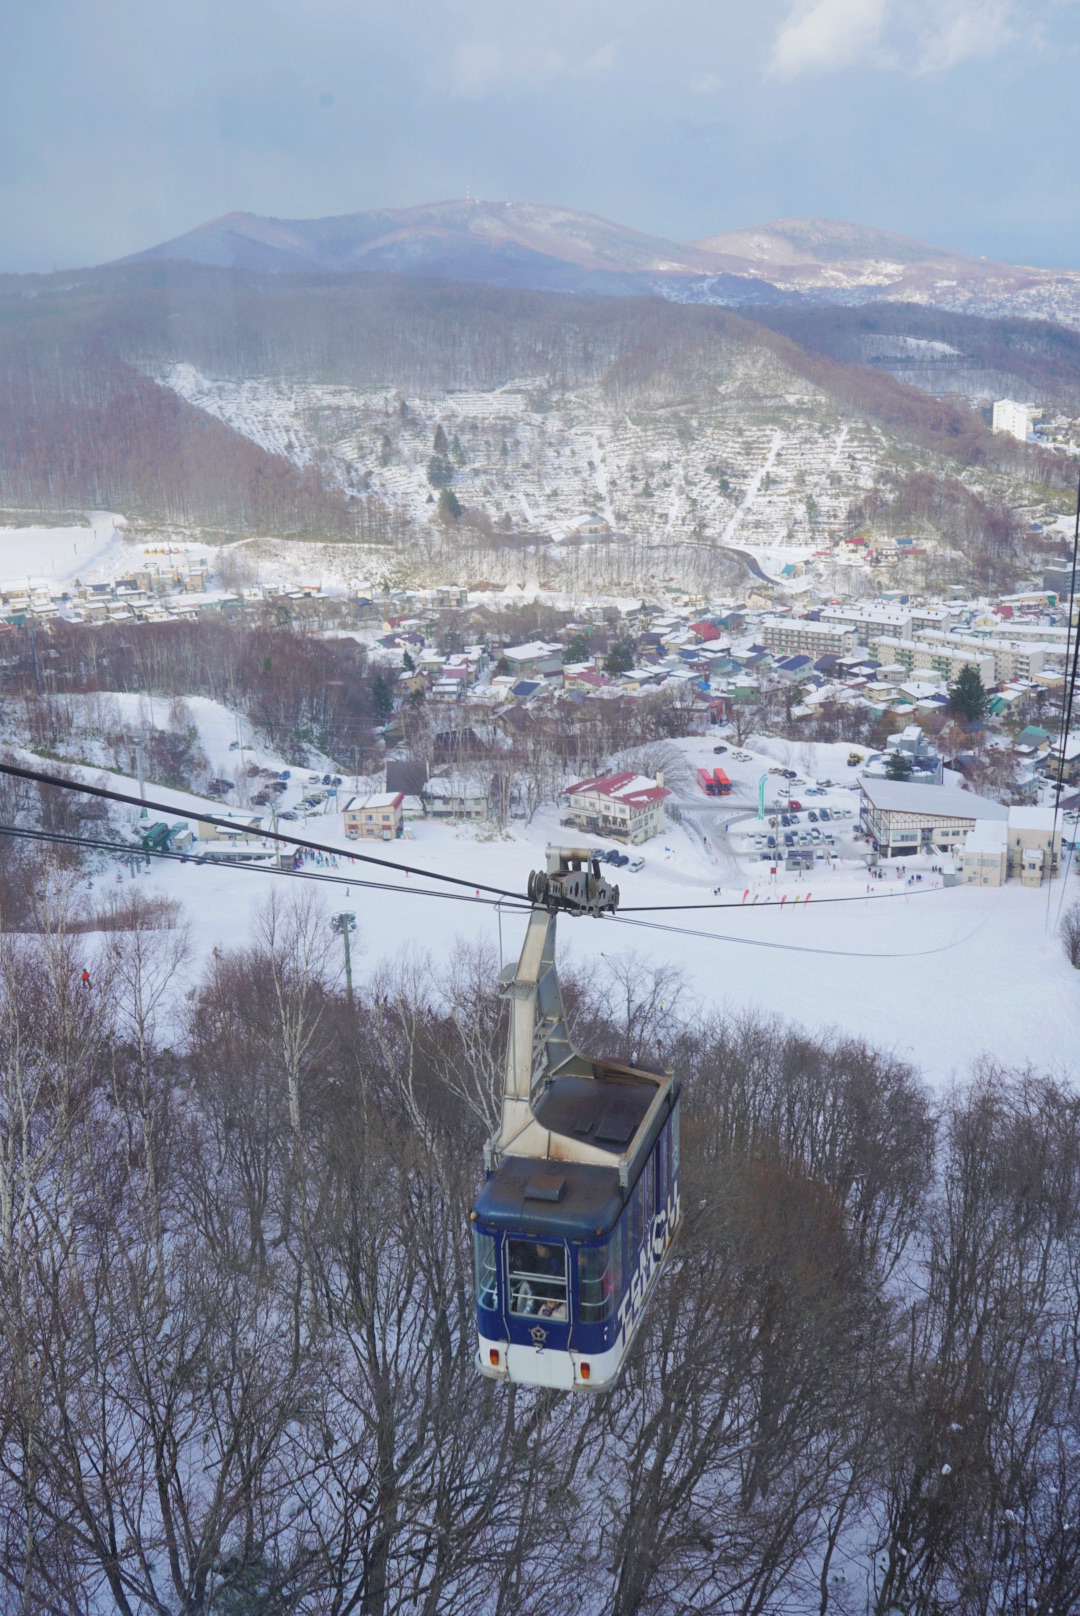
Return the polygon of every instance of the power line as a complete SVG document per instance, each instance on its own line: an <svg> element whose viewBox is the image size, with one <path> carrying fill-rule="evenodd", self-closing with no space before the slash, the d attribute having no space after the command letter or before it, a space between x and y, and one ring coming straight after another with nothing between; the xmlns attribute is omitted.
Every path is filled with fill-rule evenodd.
<svg viewBox="0 0 1080 1616"><path fill-rule="evenodd" d="M295 847L303 851L316 851L408 874L412 872L424 878L491 893L502 899L527 902L525 895L475 881L422 868L412 864L405 866L395 861L310 841L280 831L260 830L260 837ZM144 807L176 817L186 810L109 788L66 779L6 762L0 762L0 773L14 777L140 808ZM235 822L194 809L203 822L227 831L236 831Z"/></svg>
<svg viewBox="0 0 1080 1616"><path fill-rule="evenodd" d="M1066 665L1067 690L1063 695L1063 710L1061 740L1060 771L1054 797L1054 813L1050 851L1050 859L1052 864L1061 794L1065 783L1065 753L1071 727L1080 652L1080 615L1075 636L1072 629L1073 607L1078 595L1076 584L1078 557L1080 553L1080 475L1078 475L1077 503L1075 516L1069 603L1067 613ZM1059 926L1072 860L1070 856L1065 867L1056 920ZM1048 883L1047 910L1047 922L1050 914L1050 886ZM1070 661L1070 641L1072 646L1071 666Z"/></svg>
<svg viewBox="0 0 1080 1616"><path fill-rule="evenodd" d="M874 953L858 950L839 950L731 936L661 923L633 919L618 913L607 917L620 924L672 934L751 947L824 956L861 959L901 959L922 957L950 950L974 936L991 917L985 917L966 938L928 949ZM229 867L242 872L287 877L401 894L406 893L500 909L506 900L421 887L374 881L361 877L331 874L324 871L272 867L266 864L231 860ZM174 850L137 848L130 844L60 832L0 824L0 834L11 838L114 853L124 857L158 859L204 866L206 862ZM527 912L531 907L527 899L513 899L514 912ZM877 899L824 900L820 901L878 901L885 897L907 897L907 893L880 894ZM721 905L700 907L739 907ZM765 906L778 910L780 905Z"/></svg>
<svg viewBox="0 0 1080 1616"><path fill-rule="evenodd" d="M849 894L813 899L809 892L803 897L796 895L782 901L783 908L805 906L812 902L815 908L825 904L860 903L933 895L944 889L930 884L896 892L868 892L864 894ZM748 912L756 908L781 907L781 903L769 896L763 905L742 900L692 904L664 904L626 907L621 905L618 911L619 916L649 913L664 913L688 911L732 909Z"/></svg>
<svg viewBox="0 0 1080 1616"><path fill-rule="evenodd" d="M325 871L283 867L229 860L229 868L249 873L266 874L401 894L410 894L468 903L494 908L503 905L508 900L454 892L447 892L415 885L373 881L359 876L335 875ZM130 844L54 831L0 824L0 834L18 840L33 841L113 853L125 858L145 858L185 863L198 867L210 867L212 863L175 850L140 848ZM513 899L514 912L526 912L530 907L527 898Z"/></svg>
<svg viewBox="0 0 1080 1616"><path fill-rule="evenodd" d="M988 913L968 935L953 942L922 949L871 953L863 950L836 950L804 945L733 936L666 924L631 919L618 913L606 917L617 924L712 941L785 952L793 952L820 956L864 960L893 960L925 957L950 950L967 942L978 933L991 917Z"/></svg>

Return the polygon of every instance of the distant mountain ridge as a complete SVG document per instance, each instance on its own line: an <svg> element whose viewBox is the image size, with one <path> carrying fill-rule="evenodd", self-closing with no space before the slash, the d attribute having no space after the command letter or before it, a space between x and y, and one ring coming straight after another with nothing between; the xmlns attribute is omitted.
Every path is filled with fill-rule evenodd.
<svg viewBox="0 0 1080 1616"><path fill-rule="evenodd" d="M290 220L239 212L222 216L128 258L124 262L171 259L262 272L335 274L365 271L420 275L496 286L606 295L656 293L675 301L742 305L788 303L855 303L876 300L916 302L974 315L1042 317L1080 328L1080 272L1010 265L933 246L895 232L822 218L782 219L748 229L723 232L692 243L677 243L575 209L540 204L451 200L402 209L381 209L325 218Z"/></svg>

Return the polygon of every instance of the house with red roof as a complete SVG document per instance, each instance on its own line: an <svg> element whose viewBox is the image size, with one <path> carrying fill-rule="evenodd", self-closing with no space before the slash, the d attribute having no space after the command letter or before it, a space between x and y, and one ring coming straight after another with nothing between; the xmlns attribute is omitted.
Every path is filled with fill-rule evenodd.
<svg viewBox="0 0 1080 1616"><path fill-rule="evenodd" d="M664 831L664 802L671 793L664 786L661 772L655 778L629 773L620 773L581 780L566 787L563 794L566 812L560 823L636 845Z"/></svg>

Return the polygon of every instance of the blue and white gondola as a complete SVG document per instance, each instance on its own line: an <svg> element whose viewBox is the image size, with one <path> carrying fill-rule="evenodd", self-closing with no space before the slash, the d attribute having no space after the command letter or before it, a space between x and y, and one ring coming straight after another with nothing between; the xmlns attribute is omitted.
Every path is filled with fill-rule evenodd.
<svg viewBox="0 0 1080 1616"><path fill-rule="evenodd" d="M490 1378L566 1390L606 1390L617 1379L679 1228L679 1082L671 1075L583 1056L570 1044L554 957L557 911L598 914L616 907L619 891L603 881L590 850L548 848L548 870L529 879L534 903L519 964L502 975L511 1013L500 1128L485 1148L487 1179L473 1210L479 1367Z"/></svg>

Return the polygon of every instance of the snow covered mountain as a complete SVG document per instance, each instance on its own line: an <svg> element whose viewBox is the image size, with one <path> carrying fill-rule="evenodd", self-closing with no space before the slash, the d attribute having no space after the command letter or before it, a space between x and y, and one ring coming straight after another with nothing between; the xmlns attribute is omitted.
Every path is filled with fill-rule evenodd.
<svg viewBox="0 0 1080 1616"><path fill-rule="evenodd" d="M674 301L726 304L913 302L977 315L1040 317L1080 329L1080 272L1010 265L932 246L895 232L825 219L783 219L682 244L561 206L458 200L309 220L287 220L233 212L138 254L126 262L168 259L259 271L332 274L372 270L501 286L600 294L658 293Z"/></svg>
<svg viewBox="0 0 1080 1616"><path fill-rule="evenodd" d="M126 260L177 259L252 270L337 273L364 270L432 276L495 285L597 293L644 292L667 280L693 280L722 274L718 292L741 293L749 301L777 295L760 274L738 277L730 288L713 254L634 230L593 215L561 207L467 200L442 202L406 209L387 209L313 220L284 220L243 213L231 213Z"/></svg>

